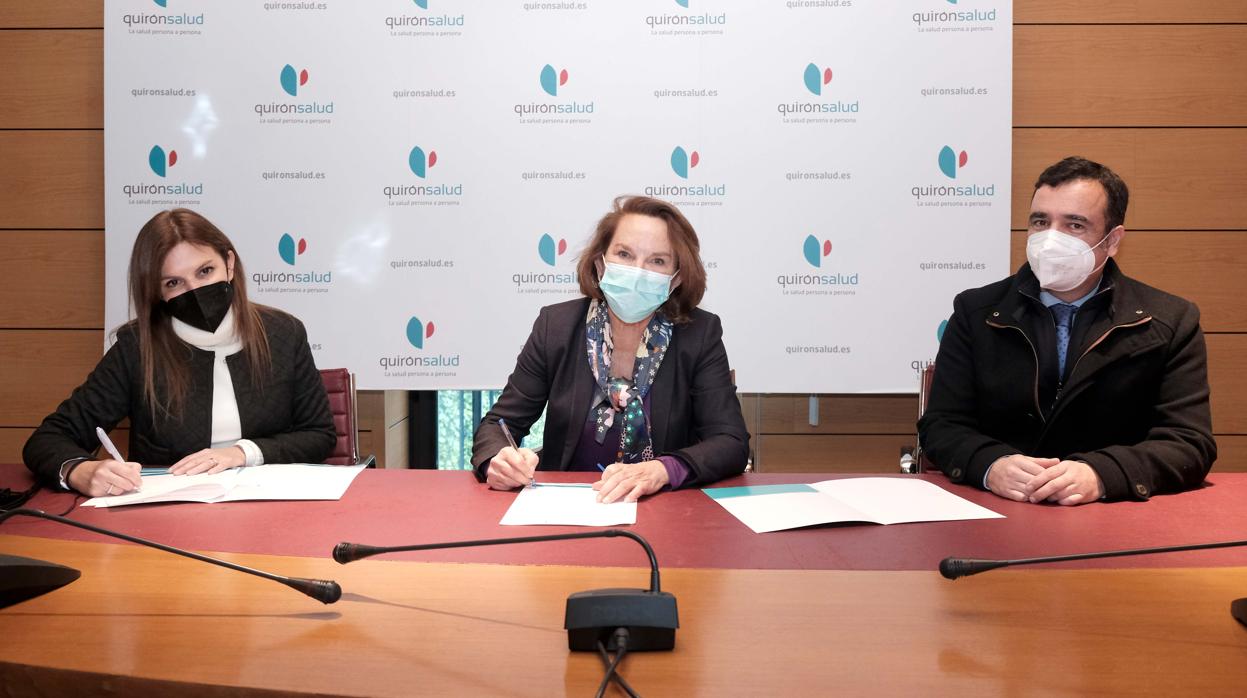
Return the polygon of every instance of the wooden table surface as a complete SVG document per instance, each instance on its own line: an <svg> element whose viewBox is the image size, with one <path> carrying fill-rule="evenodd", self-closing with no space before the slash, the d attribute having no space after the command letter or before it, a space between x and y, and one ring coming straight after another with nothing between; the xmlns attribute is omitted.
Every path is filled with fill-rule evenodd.
<svg viewBox="0 0 1247 698"><path fill-rule="evenodd" d="M57 591L0 611L0 695L306 695L379 696L448 695L591 696L603 672L596 655L569 652L562 624L565 597L572 592L602 587L644 587L648 576L638 568L515 565L368 560L341 566L326 558L224 553L226 559L287 575L339 580L343 599L329 607L273 582L136 546L0 535L0 551L55 561L83 570L81 579ZM630 654L621 671L642 696L683 695L1241 695L1247 680L1247 631L1227 611L1232 598L1247 596L1247 566L1194 569L1001 570L953 582L929 571L666 569L662 586L678 597L681 625L673 652Z"/></svg>

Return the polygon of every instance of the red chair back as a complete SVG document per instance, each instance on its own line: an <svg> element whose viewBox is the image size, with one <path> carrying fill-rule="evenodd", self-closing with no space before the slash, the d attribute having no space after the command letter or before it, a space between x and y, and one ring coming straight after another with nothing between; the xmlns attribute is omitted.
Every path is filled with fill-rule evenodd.
<svg viewBox="0 0 1247 698"><path fill-rule="evenodd" d="M321 377L327 391L337 437L333 452L324 462L333 465L354 465L359 462L357 413L354 380L352 375L347 368L320 369Z"/></svg>

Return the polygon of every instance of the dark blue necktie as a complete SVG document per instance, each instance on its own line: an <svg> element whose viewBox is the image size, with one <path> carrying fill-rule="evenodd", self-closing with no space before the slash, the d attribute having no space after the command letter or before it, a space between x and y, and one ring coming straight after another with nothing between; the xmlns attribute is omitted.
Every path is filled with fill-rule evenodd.
<svg viewBox="0 0 1247 698"><path fill-rule="evenodd" d="M1057 347L1059 366L1059 374L1063 377L1065 373L1065 367L1070 338L1070 330L1073 317L1078 308L1073 305L1059 303L1050 307L1056 326Z"/></svg>

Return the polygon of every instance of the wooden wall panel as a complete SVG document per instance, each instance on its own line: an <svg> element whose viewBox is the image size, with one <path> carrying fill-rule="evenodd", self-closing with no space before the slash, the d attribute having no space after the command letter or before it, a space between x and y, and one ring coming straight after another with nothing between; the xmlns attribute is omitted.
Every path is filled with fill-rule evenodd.
<svg viewBox="0 0 1247 698"><path fill-rule="evenodd" d="M50 2L38 0L0 0L0 28L103 28L103 0L57 0Z"/></svg>
<svg viewBox="0 0 1247 698"><path fill-rule="evenodd" d="M99 30L54 31L28 30L4 31L0 47L0 99L0 128L103 128L103 32Z"/></svg>
<svg viewBox="0 0 1247 698"><path fill-rule="evenodd" d="M1221 126L1247 123L1247 91L1226 89L1226 85L1242 80L1247 61L1247 25L1188 26L1139 26L1042 26L1016 27L1014 34L1014 126ZM1055 46L1078 46L1079 60L1054 60Z"/></svg>
<svg viewBox="0 0 1247 698"><path fill-rule="evenodd" d="M1209 362L1209 381L1211 388L1211 404L1214 434L1230 434L1247 435L1247 400L1243 399L1247 392L1247 334L1221 334L1206 336Z"/></svg>
<svg viewBox="0 0 1247 698"><path fill-rule="evenodd" d="M1193 301L1200 307L1203 328L1207 332L1247 332L1247 273L1247 235L1233 231L1154 231L1132 232L1127 228L1127 235L1116 259L1127 274L1143 282ZM1013 231L1011 242L1011 270L1020 267L1025 261L1026 232Z"/></svg>
<svg viewBox="0 0 1247 698"><path fill-rule="evenodd" d="M899 455L901 446L913 446L913 436L897 435L780 435L764 434L755 445L755 451L758 455L757 472L783 472L899 473Z"/></svg>
<svg viewBox="0 0 1247 698"><path fill-rule="evenodd" d="M760 433L772 434L903 434L912 433L917 413L917 400L915 395L818 395L818 425L811 426L809 422L809 395L768 394L761 397Z"/></svg>
<svg viewBox="0 0 1247 698"><path fill-rule="evenodd" d="M1218 460L1214 464L1212 472L1247 472L1247 436L1241 435L1220 435L1216 437L1218 449Z"/></svg>
<svg viewBox="0 0 1247 698"><path fill-rule="evenodd" d="M0 366L4 367L0 379L0 427L34 427L77 387L95 366L103 354L104 333L99 330L0 330Z"/></svg>
<svg viewBox="0 0 1247 698"><path fill-rule="evenodd" d="M1075 24L1080 23L1104 24L1109 23L1168 23L1173 24L1227 22L1247 22L1247 3L1239 0L1028 0L1014 0L1014 24L1033 23Z"/></svg>
<svg viewBox="0 0 1247 698"><path fill-rule="evenodd" d="M1184 129L1095 129L1073 128L1069 129L1015 129L1013 134L1012 229L1025 229L1035 178L1049 165L1068 155L1080 155L1109 165L1126 181L1131 193L1126 225L1136 230L1247 230L1247 129L1231 128Z"/></svg>
<svg viewBox="0 0 1247 698"><path fill-rule="evenodd" d="M0 228L80 228L102 229L104 224L103 131L0 131L0 153L4 153L0 176Z"/></svg>
<svg viewBox="0 0 1247 698"><path fill-rule="evenodd" d="M70 328L99 329L103 320L104 265L104 234L100 231L0 231L0 310L0 328Z"/></svg>

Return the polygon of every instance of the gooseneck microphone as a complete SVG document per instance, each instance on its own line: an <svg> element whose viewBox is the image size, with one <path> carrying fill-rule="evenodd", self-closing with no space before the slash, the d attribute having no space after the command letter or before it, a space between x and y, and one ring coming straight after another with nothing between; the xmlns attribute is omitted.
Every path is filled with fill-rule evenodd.
<svg viewBox="0 0 1247 698"><path fill-rule="evenodd" d="M333 551L333 559L342 564L379 554L452 548L599 538L625 537L634 540L644 548L651 563L650 589L601 589L574 593L567 598L565 628L568 632L569 649L573 651L597 651L599 642L612 651L616 649L614 635L616 629L625 627L629 638L628 651L670 650L674 648L675 630L679 627L675 595L661 591L658 564L652 548L644 538L632 532L616 529L607 529L602 531L383 547L344 542L337 544Z"/></svg>
<svg viewBox="0 0 1247 698"><path fill-rule="evenodd" d="M1164 553L1191 551L1247 546L1247 540L1238 540L1212 543L1097 552L1008 560L971 559L949 557L939 562L939 571L943 577L952 580L1003 567L1034 564ZM1247 598L1233 600L1231 607L1231 616L1247 627Z"/></svg>
<svg viewBox="0 0 1247 698"><path fill-rule="evenodd" d="M12 517L23 516L45 519L100 534L276 581L326 604L332 604L341 598L341 587L334 581L282 576L189 551L33 509L21 508L0 512L0 523ZM81 575L77 570L36 560L14 556L0 555L0 565L11 565L20 571L20 580L14 578L14 588L8 588L8 581L0 582L0 608L56 589L77 579Z"/></svg>

